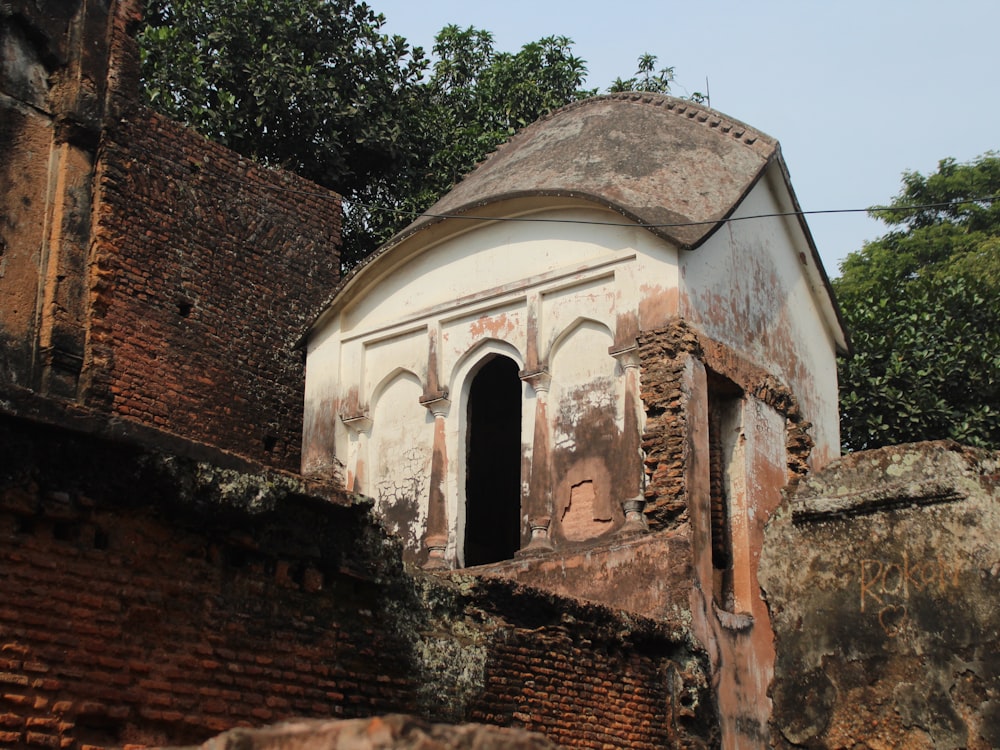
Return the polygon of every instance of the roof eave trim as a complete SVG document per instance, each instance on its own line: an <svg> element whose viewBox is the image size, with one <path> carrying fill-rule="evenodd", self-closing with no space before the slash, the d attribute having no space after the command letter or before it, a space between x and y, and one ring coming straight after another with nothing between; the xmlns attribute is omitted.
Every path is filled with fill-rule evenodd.
<svg viewBox="0 0 1000 750"><path fill-rule="evenodd" d="M853 347L848 329L814 239L791 183L790 175L786 164L778 148L774 154L797 221L809 249L813 266L825 291L836 326L835 334L839 332L840 338L835 337L838 354L849 355L853 354Z"/></svg>

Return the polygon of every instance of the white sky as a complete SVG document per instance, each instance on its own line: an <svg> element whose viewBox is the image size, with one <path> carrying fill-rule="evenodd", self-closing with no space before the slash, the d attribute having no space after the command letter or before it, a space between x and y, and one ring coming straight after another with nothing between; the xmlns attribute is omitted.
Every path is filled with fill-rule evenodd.
<svg viewBox="0 0 1000 750"><path fill-rule="evenodd" d="M605 89L616 78L633 76L637 57L647 51L675 69L678 95L704 90L707 77L713 107L778 139L803 210L862 208L886 202L898 193L903 170L934 171L939 159L950 156L966 162L991 149L1000 149L1000 103L997 62L1000 45L1000 0L758 0L749 3L730 0L465 0L367 0L370 6L387 17L386 32L401 35L430 54L434 36L445 24L472 25L493 32L497 50L511 51L547 35L566 35L574 41L574 53L588 62L587 87ZM885 226L861 213L809 217L808 221L830 277L835 277L844 255L885 232Z"/></svg>

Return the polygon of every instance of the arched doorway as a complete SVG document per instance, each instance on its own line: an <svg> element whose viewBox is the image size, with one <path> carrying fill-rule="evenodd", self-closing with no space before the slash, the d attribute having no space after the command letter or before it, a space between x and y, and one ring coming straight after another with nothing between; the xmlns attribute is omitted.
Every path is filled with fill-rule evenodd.
<svg viewBox="0 0 1000 750"><path fill-rule="evenodd" d="M468 398L466 497L464 560L466 566L479 565L512 558L520 547L521 523L521 384L516 363L508 357L496 356L483 365L472 381Z"/></svg>

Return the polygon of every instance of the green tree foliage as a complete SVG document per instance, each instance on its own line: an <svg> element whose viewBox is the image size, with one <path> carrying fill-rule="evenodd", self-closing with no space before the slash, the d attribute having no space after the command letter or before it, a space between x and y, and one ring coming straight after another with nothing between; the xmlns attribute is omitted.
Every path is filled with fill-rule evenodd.
<svg viewBox="0 0 1000 750"><path fill-rule="evenodd" d="M414 128L420 125L420 85L428 64L420 49L411 49L404 38L382 34L384 18L356 0L149 0L145 24L139 36L144 89L151 106L260 163L288 169L342 194L349 201L377 200L384 194L394 194L392 183L411 163ZM348 209L344 229L344 261L353 261L365 251L356 247L368 241L365 211Z"/></svg>
<svg viewBox="0 0 1000 750"><path fill-rule="evenodd" d="M390 38L379 31L385 19L353 0L149 0L145 26L139 37L145 93L155 108L247 156L289 170L344 193L395 168L409 145L404 129L412 108L411 95L428 63L399 36Z"/></svg>
<svg viewBox="0 0 1000 750"><path fill-rule="evenodd" d="M421 48L411 49L404 39L380 33L385 18L353 0L151 0L140 39L145 93L153 107L253 159L296 172L347 197L343 257L345 267L355 264L435 200L461 176L520 127L555 108L592 93L581 88L587 69L566 37L549 37L526 45L517 53L497 53L490 32L448 26L437 36L432 74Z"/></svg>
<svg viewBox="0 0 1000 750"><path fill-rule="evenodd" d="M548 37L526 44L516 53L497 52L489 31L448 25L436 37L433 53L435 60L430 76L419 86L414 98L416 109L410 125L411 148L406 163L391 182L373 183L364 193L364 204L378 208L359 207L367 235L354 249L360 259L430 205L481 160L520 128L560 106L595 93L581 88L586 75L585 61L572 54L572 41L565 37Z"/></svg>
<svg viewBox="0 0 1000 750"><path fill-rule="evenodd" d="M990 199L1000 195L1000 155L990 153L967 165L945 158L934 174L904 173L902 191L890 205L870 212L893 228L889 233L848 256L834 285L853 339L855 354L839 363L842 443L847 451L917 440L951 438L971 445L1000 447L1000 202Z"/></svg>
<svg viewBox="0 0 1000 750"><path fill-rule="evenodd" d="M634 76L628 79L616 78L609 88L609 92L614 93L631 91L670 94L671 88L675 81L675 69L671 66L656 69L658 57L649 53L644 53L637 59L637 70ZM699 103L708 103L708 97L700 92L695 92L686 98Z"/></svg>
<svg viewBox="0 0 1000 750"><path fill-rule="evenodd" d="M587 70L567 37L552 36L527 44L515 53L497 51L489 31L447 25L435 38L433 67L420 48L411 48L403 38L382 33L385 18L356 0L149 0L140 42L144 88L151 106L241 153L269 165L286 168L341 193L346 200L342 261L346 268L357 263L427 207L516 130L563 105L597 92L583 88ZM638 77L629 81L631 88L667 92L674 75L671 67L656 71L656 56L642 55Z"/></svg>
<svg viewBox="0 0 1000 750"><path fill-rule="evenodd" d="M656 66L658 58L650 53L644 53L637 59L637 70L635 75L628 79L616 78L609 88L610 93L633 91L639 91L669 94L675 78L674 67L665 67L657 71Z"/></svg>

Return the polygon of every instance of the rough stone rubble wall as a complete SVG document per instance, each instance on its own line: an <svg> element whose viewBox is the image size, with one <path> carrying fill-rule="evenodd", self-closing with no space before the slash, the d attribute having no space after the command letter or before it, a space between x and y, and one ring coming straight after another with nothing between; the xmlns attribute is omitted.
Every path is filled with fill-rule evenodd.
<svg viewBox="0 0 1000 750"><path fill-rule="evenodd" d="M333 494L323 501L291 474L248 475L7 417L0 424L0 450L11 459L0 468L0 620L0 744L17 746L74 748L197 742L229 727L264 724L291 716L348 717L400 710L446 721L474 720L541 731L564 746L652 748L712 740L714 725L704 655L682 630L499 581L412 577L400 566L400 549L373 525L367 510Z"/></svg>
<svg viewBox="0 0 1000 750"><path fill-rule="evenodd" d="M776 636L777 657L773 687L772 738L776 747L993 748L1000 746L1000 552L1000 455L944 442L897 446L848 455L802 482L769 525L760 572Z"/></svg>

